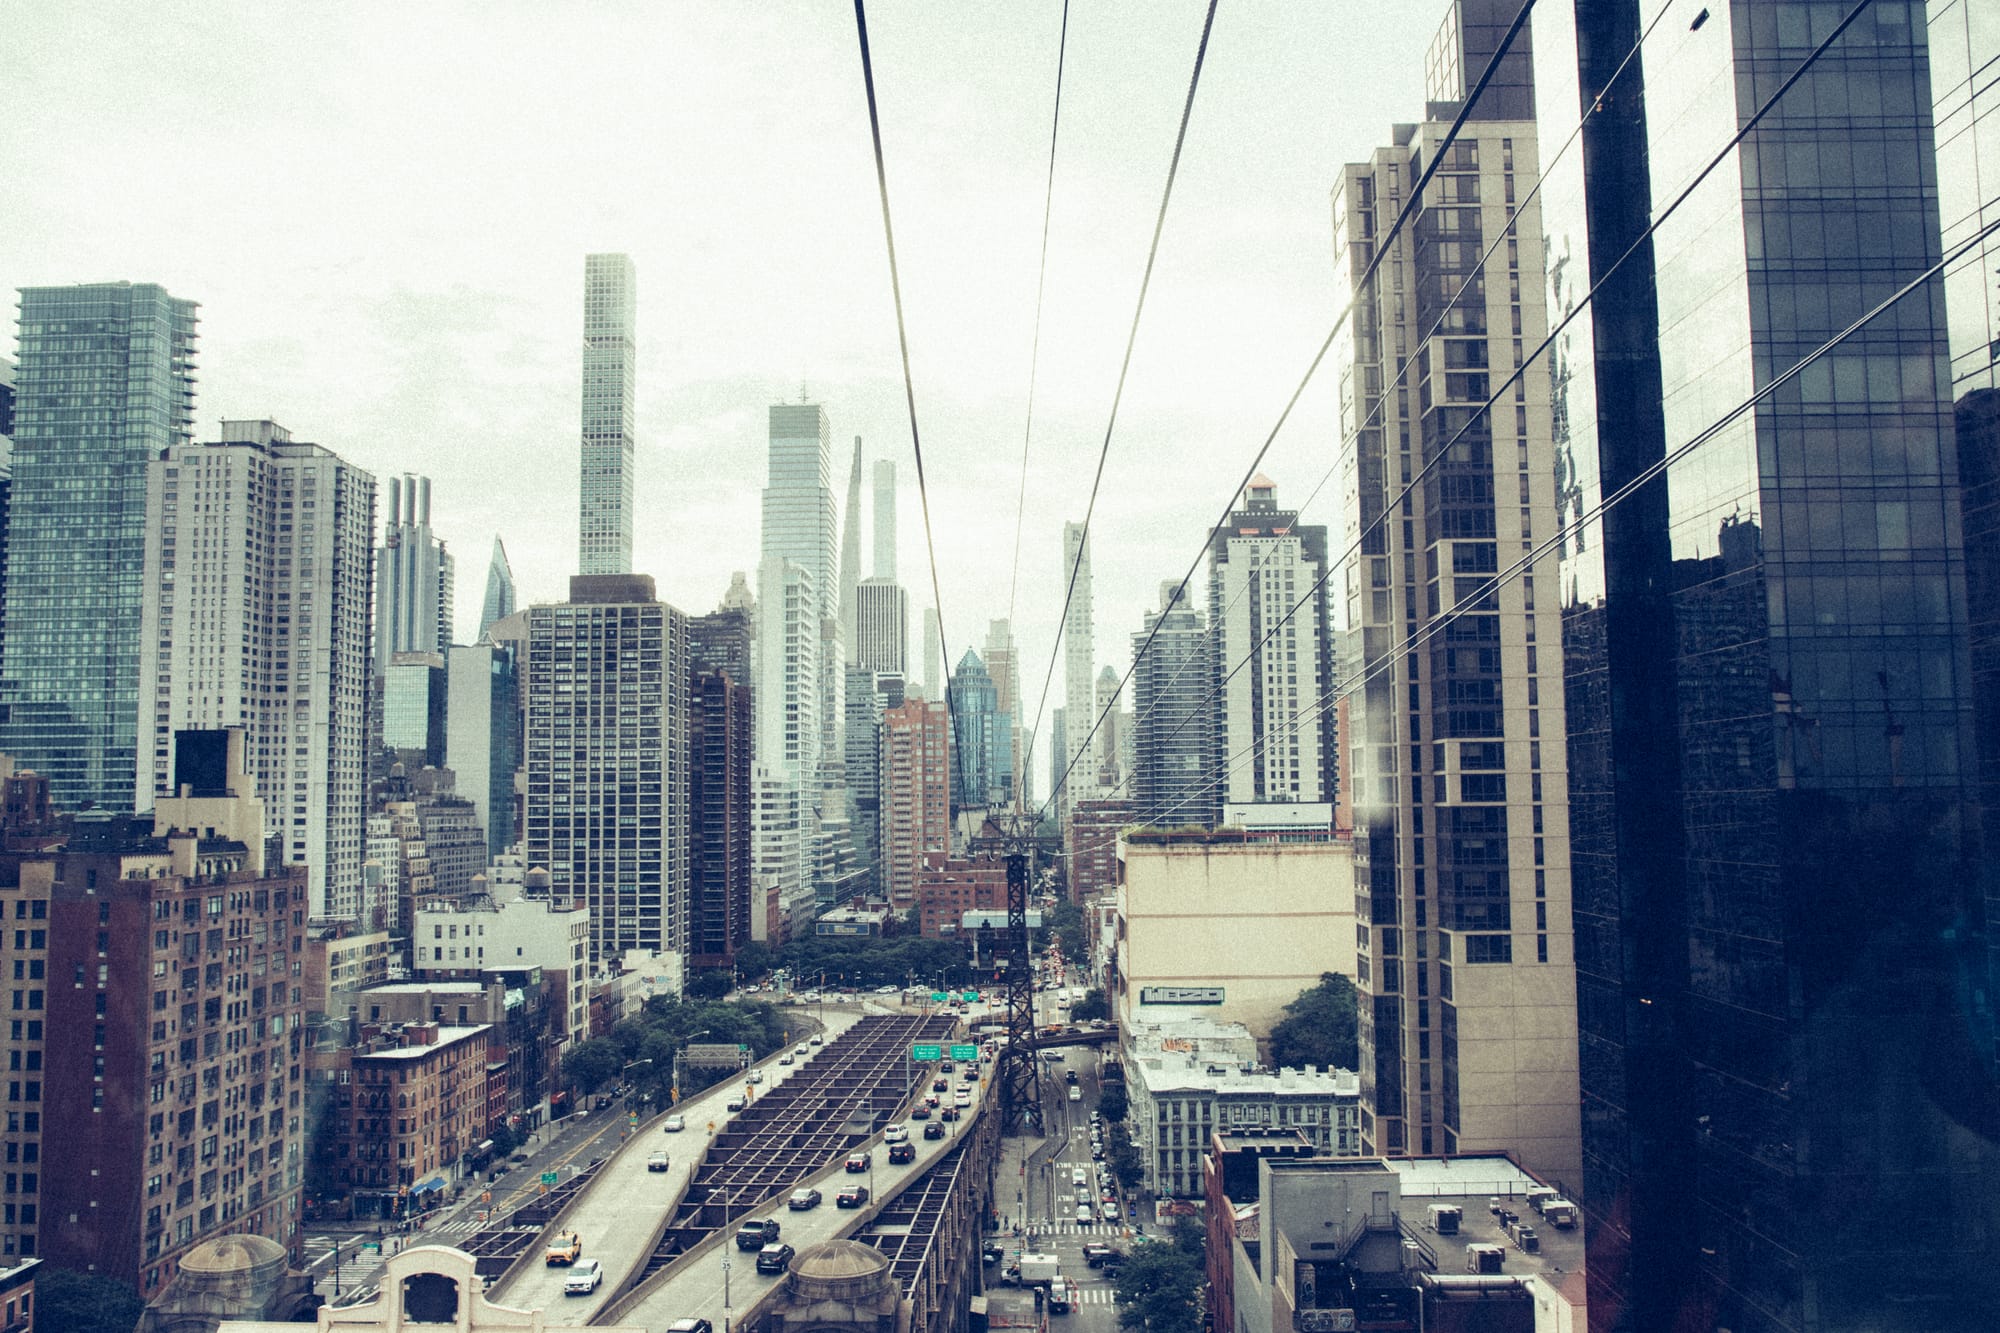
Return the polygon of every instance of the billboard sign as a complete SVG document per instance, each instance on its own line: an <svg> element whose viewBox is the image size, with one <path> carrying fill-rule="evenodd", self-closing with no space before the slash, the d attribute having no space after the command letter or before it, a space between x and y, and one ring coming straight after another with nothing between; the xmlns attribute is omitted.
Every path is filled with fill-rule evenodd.
<svg viewBox="0 0 2000 1333"><path fill-rule="evenodd" d="M1193 1005L1218 1005L1225 1002L1225 987L1149 986L1140 988L1139 1000L1142 1004Z"/></svg>

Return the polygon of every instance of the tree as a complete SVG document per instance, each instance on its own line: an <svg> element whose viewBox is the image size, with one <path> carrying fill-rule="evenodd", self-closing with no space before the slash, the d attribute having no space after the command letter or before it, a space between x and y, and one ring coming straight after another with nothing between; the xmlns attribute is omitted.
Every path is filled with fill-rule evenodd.
<svg viewBox="0 0 2000 1333"><path fill-rule="evenodd" d="M565 1082L587 1095L594 1092L617 1075L625 1061L620 1045L615 1039L599 1037L582 1042L564 1058L562 1068Z"/></svg>
<svg viewBox="0 0 2000 1333"><path fill-rule="evenodd" d="M1107 1122L1118 1124L1127 1118L1129 1108L1128 1097L1122 1082L1106 1082L1102 1084L1097 1108Z"/></svg>
<svg viewBox="0 0 2000 1333"><path fill-rule="evenodd" d="M1146 1328L1152 1333L1200 1333L1198 1295L1205 1278L1205 1238L1199 1228L1179 1218L1168 1238L1133 1245L1116 1282L1120 1326L1127 1329Z"/></svg>
<svg viewBox="0 0 2000 1333"><path fill-rule="evenodd" d="M63 1269L41 1269L35 1276L35 1321L40 1328L71 1333L131 1333L145 1306L134 1289L111 1278Z"/></svg>
<svg viewBox="0 0 2000 1333"><path fill-rule="evenodd" d="M1084 1022L1107 1019L1110 1015L1109 1007L1101 989L1092 987L1071 1009L1071 1018L1073 1022Z"/></svg>
<svg viewBox="0 0 2000 1333"><path fill-rule="evenodd" d="M685 992L688 998L719 999L728 994L734 985L731 972L720 970L713 970L697 974L685 984Z"/></svg>
<svg viewBox="0 0 2000 1333"><path fill-rule="evenodd" d="M1330 972L1322 974L1319 984L1306 991L1284 1008L1285 1016L1271 1030L1270 1049L1272 1065L1279 1068L1313 1066L1354 1070L1358 1063L1358 1016L1355 987L1347 977Z"/></svg>
<svg viewBox="0 0 2000 1333"><path fill-rule="evenodd" d="M1106 1159L1121 1186L1127 1189L1135 1188L1144 1177L1144 1165L1140 1151L1123 1122L1112 1122L1106 1136Z"/></svg>
<svg viewBox="0 0 2000 1333"><path fill-rule="evenodd" d="M522 1141L509 1123L504 1119L493 1126L488 1137L493 1146L493 1157L498 1158L508 1156Z"/></svg>

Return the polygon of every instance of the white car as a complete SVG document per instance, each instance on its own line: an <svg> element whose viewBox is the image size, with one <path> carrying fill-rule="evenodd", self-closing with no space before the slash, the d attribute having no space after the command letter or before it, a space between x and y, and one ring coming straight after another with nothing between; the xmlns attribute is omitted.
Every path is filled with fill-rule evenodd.
<svg viewBox="0 0 2000 1333"><path fill-rule="evenodd" d="M1076 1207L1075 1214L1075 1221L1080 1224L1085 1224L1093 1222L1093 1214L1090 1206L1081 1204Z"/></svg>
<svg viewBox="0 0 2000 1333"><path fill-rule="evenodd" d="M603 1275L601 1261L594 1259L583 1259L571 1266L565 1278L564 1295L583 1294L592 1294L601 1282Z"/></svg>
<svg viewBox="0 0 2000 1333"><path fill-rule="evenodd" d="M884 1143L893 1144L907 1141L909 1133L907 1125L903 1123L893 1123L886 1127L884 1133Z"/></svg>
<svg viewBox="0 0 2000 1333"><path fill-rule="evenodd" d="M685 1121L683 1115L675 1114L667 1117L663 1125L663 1132L668 1133L682 1132L685 1128Z"/></svg>
<svg viewBox="0 0 2000 1333"><path fill-rule="evenodd" d="M1114 1201L1105 1201L1102 1206L1104 1216L1107 1221L1118 1221L1121 1217L1121 1211L1118 1204Z"/></svg>

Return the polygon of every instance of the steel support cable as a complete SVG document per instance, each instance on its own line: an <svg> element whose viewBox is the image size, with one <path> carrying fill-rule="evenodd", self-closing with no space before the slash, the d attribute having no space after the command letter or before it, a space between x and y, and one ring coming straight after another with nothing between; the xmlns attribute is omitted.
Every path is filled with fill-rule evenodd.
<svg viewBox="0 0 2000 1333"><path fill-rule="evenodd" d="M948 738L956 723L951 699L950 666L932 524L910 362L906 324L899 279L870 47L865 16L865 0L855 0L854 8L890 274L921 511L939 632ZM962 747L948 742L947 747L952 755L958 790L965 791Z"/></svg>
<svg viewBox="0 0 2000 1333"><path fill-rule="evenodd" d="M1483 275L1488 261L1512 235L1520 212L1538 196L1554 165L1564 157L1601 106L1601 101L1587 110L1558 149L1542 166L1542 171L1533 185L1513 209L1507 227L1497 233L1469 272ZM1344 437L1331 465L1295 510L1302 515L1337 472L1347 447L1363 432L1381 427L1380 414L1385 410L1393 392L1401 386L1410 368L1417 362L1414 356L1403 356L1394 376L1379 394L1367 420ZM1673 0L1668 1L1650 22L1607 81L1604 89L1608 91L1638 56L1647 37L1673 7ZM1429 329L1416 342L1417 348L1426 344L1440 332L1447 317L1471 285L1469 278L1457 287ZM1208 703L1290 618L1289 611L1196 707L1197 711ZM1388 507L1393 510L1428 473L1435 460L1421 471ZM1186 671L1185 661L1159 688L1164 691L1179 681ZM1222 609L1226 615L1248 591L1247 580ZM1361 538L1327 567L1331 571L1359 549ZM1133 726L1141 725L1159 707L1158 700L1135 720ZM1378 517L1363 530L1362 539L1382 520ZM1185 727L1185 723L1165 739L1172 740ZM1139 657L1136 653L1132 671L1136 673Z"/></svg>
<svg viewBox="0 0 2000 1333"><path fill-rule="evenodd" d="M1417 210L1425 187L1436 173L1440 162L1469 118L1472 109L1496 73L1513 40L1525 26L1536 0L1525 1L1455 116L1445 136L1436 147L1392 225L1371 256L1355 286L1357 295L1349 299L1311 360L1303 376L1227 501L1212 531L1224 525L1237 500L1254 476L1357 304L1359 292L1366 290L1383 258ZM1110 710L1098 711L1090 731L1059 777L1042 808L1037 822L1053 807L1064 785ZM1129 683L1137 663L1157 635L1166 618L1163 613L1122 678L1118 693ZM1210 544L1207 537L1176 589L1174 602L1183 596Z"/></svg>
<svg viewBox="0 0 2000 1333"><path fill-rule="evenodd" d="M1033 726L1028 731L1028 745L1022 761L1024 773L1032 759L1033 739L1045 711L1054 669L1061 653L1062 639L1082 562L1087 550L1089 532L1147 295L1156 260L1219 0L1209 0L1143 275L1086 510L1076 559L1072 564L1057 630Z"/></svg>
<svg viewBox="0 0 2000 1333"><path fill-rule="evenodd" d="M1064 0L1060 32L1039 265L1019 484L1017 496L1017 516L1008 605L1008 626L1011 635L1015 613L1019 567L1039 352L1039 334L1043 308L1054 177L1060 120L1060 108L1066 52L1068 0ZM1019 653L1016 647L1011 666L1018 682ZM1017 813L1021 805L1020 783L1016 783L1014 794ZM1021 769L1025 774L1028 755L1020 758Z"/></svg>
<svg viewBox="0 0 2000 1333"><path fill-rule="evenodd" d="M1675 447L1591 508L1557 530L1502 571L1488 577L1478 588L1457 599L1445 613L1408 637L1405 642L1352 679L1336 682L1276 736L1281 736L1314 719L1337 700L1368 684L1380 673L1422 647L1457 618L1544 559L1559 544L1601 519L1603 515L1724 431L1835 348L1959 261L1987 238L2000 232L1998 219L1958 245L1948 255L1897 290L1683 444ZM1224 778L1218 777L1182 795L1173 810L1220 784ZM1227 758L1224 768L1252 754L1267 741L1258 739Z"/></svg>
<svg viewBox="0 0 2000 1333"><path fill-rule="evenodd" d="M1398 509L1444 460L1448 459L1459 440L1490 412L1592 302L1596 294L1712 174L1873 1L1860 0L1803 60L1644 230L1510 374L1431 457L1376 518L1367 525L1337 561L1329 561L1323 572L1212 690L1195 711L1207 705L1221 689L1304 606L1320 593L1335 571L1358 550L1371 531ZM1186 729L1186 720L1164 739L1169 742Z"/></svg>

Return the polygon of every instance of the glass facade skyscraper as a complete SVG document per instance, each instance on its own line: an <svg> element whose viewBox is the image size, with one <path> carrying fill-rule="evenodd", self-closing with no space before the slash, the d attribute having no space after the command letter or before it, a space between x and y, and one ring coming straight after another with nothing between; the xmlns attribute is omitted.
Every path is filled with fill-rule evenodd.
<svg viewBox="0 0 2000 1333"><path fill-rule="evenodd" d="M1959 476L1951 444L1942 283L1931 281L1657 476L1648 471L1936 262L1941 252L1923 8L1909 3L1868 5L1760 124L1650 237L1647 228L1854 8L1844 0L1711 4L1698 22L1663 22L1613 82L1652 11L1633 0L1584 0L1536 11L1534 41L1543 144L1560 143L1588 111L1579 151L1552 166L1543 201L1551 323L1595 300L1559 337L1550 366L1563 606L1590 1318L1593 1329L1965 1329L1990 1327L1996 1264L1992 983L1976 809ZM1638 486L1597 524L1576 526L1629 482Z"/></svg>
<svg viewBox="0 0 2000 1333"><path fill-rule="evenodd" d="M7 584L6 677L0 684L0 750L49 779L53 801L63 809L129 809L136 779L141 604L146 542L147 463L164 449L192 442L196 306L153 284L117 283L21 289Z"/></svg>

